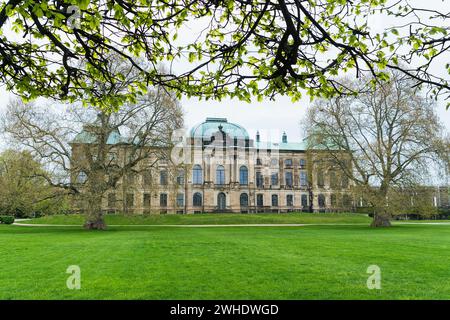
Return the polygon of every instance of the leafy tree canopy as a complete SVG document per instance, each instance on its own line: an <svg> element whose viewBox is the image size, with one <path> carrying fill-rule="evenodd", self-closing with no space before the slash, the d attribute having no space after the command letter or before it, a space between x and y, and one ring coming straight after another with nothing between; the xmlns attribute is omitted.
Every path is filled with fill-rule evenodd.
<svg viewBox="0 0 450 320"><path fill-rule="evenodd" d="M296 101L304 91L311 97L328 97L351 90L339 83L338 77L346 72L370 73L380 80L388 78L385 68L399 69L417 80L418 84L430 85L431 94L448 96L450 87L446 78L432 72L432 63L449 48L449 13L412 7L407 0L366 0L356 1L334 0L254 0L135 0L65 0L9 0L0 2L0 83L6 84L7 88L29 99L42 96L72 101L80 99L89 104L111 108L116 108L126 102L131 102L150 85L160 85L184 95L218 99L230 97L248 101L255 95L258 100L278 94L289 95ZM134 65L142 77L131 83L126 91L109 93L89 84L103 82L109 87L127 76L111 68L107 58L112 54L117 54ZM370 19L375 15L393 18L398 24L377 32L370 28ZM166 70L156 67L162 63L174 67ZM143 58L144 64L135 61ZM450 71L447 64L445 74Z"/></svg>
<svg viewBox="0 0 450 320"><path fill-rule="evenodd" d="M6 150L0 154L0 215L13 215L20 218L33 216L45 212L46 214L63 213L68 205L64 194L57 189L50 186L42 176L45 172L40 163L36 161L30 153L25 151Z"/></svg>

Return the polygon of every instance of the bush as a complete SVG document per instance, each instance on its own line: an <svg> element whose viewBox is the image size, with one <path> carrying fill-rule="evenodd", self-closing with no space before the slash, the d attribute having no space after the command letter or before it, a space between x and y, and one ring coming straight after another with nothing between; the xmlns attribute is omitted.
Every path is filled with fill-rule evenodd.
<svg viewBox="0 0 450 320"><path fill-rule="evenodd" d="M7 216L3 215L5 216L0 216L0 223L6 224L10 224L14 223L14 217L12 216Z"/></svg>

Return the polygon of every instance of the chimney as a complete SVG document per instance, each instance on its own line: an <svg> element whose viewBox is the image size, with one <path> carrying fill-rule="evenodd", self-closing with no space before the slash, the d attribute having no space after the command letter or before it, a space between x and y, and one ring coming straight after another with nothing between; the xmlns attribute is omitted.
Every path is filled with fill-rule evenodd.
<svg viewBox="0 0 450 320"><path fill-rule="evenodd" d="M283 132L282 139L282 143L287 143L287 137L286 132Z"/></svg>
<svg viewBox="0 0 450 320"><path fill-rule="evenodd" d="M256 133L256 142L258 142L259 144L260 140L260 135L258 130Z"/></svg>

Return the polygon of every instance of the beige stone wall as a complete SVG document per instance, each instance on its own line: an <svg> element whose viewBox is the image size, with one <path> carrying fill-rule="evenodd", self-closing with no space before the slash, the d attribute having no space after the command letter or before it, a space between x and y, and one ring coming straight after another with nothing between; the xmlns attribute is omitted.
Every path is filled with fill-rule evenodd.
<svg viewBox="0 0 450 320"><path fill-rule="evenodd" d="M191 150L189 164L182 164L175 166L166 162L155 162L155 159L148 159L135 168L135 174L134 181L130 182L126 176L120 180L115 189L108 192L115 195L116 201L114 206L108 204L108 194L106 194L102 202L105 212L127 212L131 214L185 213L206 212L256 212L261 211L272 212L304 211L309 210L309 204L310 194L313 198L313 211L347 210L342 205L342 201L332 205L330 196L334 193L339 200L345 194L349 194L349 188L330 188L329 172L334 168L321 159L320 153L314 154L301 151L296 151L258 150L254 148L230 148L212 153L199 148ZM203 184L199 185L193 185L192 169L195 164L202 166ZM216 180L216 171L219 164L225 168L225 184L219 186ZM241 166L246 166L248 170L248 184L241 186L239 170ZM202 195L202 206L193 206L193 196L197 191ZM224 193L227 204L223 210L218 207L218 201L219 193ZM168 185L164 186L160 185L160 171L166 169ZM300 174L303 170L308 177L309 186L300 186ZM256 187L256 172L261 172L264 177L264 183L262 187ZM184 182L180 185L176 182L177 172L184 167ZM242 193L246 193L248 197L248 207L241 207L240 198ZM318 185L317 175L319 170L324 170L324 186ZM286 186L286 172L292 173L293 186ZM278 171L278 184L272 186L271 179L271 174ZM160 200L161 194L167 194L167 206L160 206ZM123 150L117 150L118 161L122 161L126 155ZM183 194L184 201L182 206L177 205L177 194ZM257 206L257 194L263 195L263 207ZM132 195L133 205L127 208L126 203L127 195ZM151 184L145 183L144 174L151 172ZM278 206L272 206L272 195L278 195ZM325 198L325 207L319 207L319 194ZM288 206L287 195L293 195L293 206ZM301 201L302 195L307 197L307 206L303 207ZM300 158L307 162L305 167L300 167ZM74 157L78 157L81 153L75 149L73 153ZM285 163L288 159L292 160L292 165ZM145 193L148 201L144 204Z"/></svg>

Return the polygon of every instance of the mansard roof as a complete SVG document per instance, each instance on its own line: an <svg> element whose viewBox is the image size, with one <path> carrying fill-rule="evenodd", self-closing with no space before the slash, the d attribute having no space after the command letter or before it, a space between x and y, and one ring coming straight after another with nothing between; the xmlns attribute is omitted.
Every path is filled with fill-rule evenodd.
<svg viewBox="0 0 450 320"><path fill-rule="evenodd" d="M87 144L92 144L97 143L97 138L95 134L87 128L85 126L82 131L75 136L71 143L76 144L74 143ZM107 140L107 144L112 145L122 143L127 143L126 139L122 137L118 129L114 129L110 134Z"/></svg>

